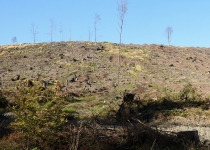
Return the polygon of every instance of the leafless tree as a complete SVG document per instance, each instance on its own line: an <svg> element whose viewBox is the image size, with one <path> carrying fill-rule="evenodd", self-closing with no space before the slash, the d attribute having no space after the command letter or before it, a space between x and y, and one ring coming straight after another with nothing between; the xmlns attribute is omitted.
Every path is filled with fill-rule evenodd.
<svg viewBox="0 0 210 150"><path fill-rule="evenodd" d="M72 33L70 28L70 30L70 42L71 40L71 35Z"/></svg>
<svg viewBox="0 0 210 150"><path fill-rule="evenodd" d="M118 21L120 32L119 30L120 38L119 48L118 59L118 84L119 84L120 68L120 53L122 41L122 34L124 22L124 18L127 12L128 0L120 0L122 1L118 2L118 7L117 7L119 18L119 23Z"/></svg>
<svg viewBox="0 0 210 150"><path fill-rule="evenodd" d="M36 41L36 36L38 33L35 26L34 22L32 22L31 25L31 31L32 37L34 44Z"/></svg>
<svg viewBox="0 0 210 150"><path fill-rule="evenodd" d="M52 45L53 35L53 34L55 30L55 24L53 19L50 19L50 34L49 32L50 37L51 41L50 39L51 43Z"/></svg>
<svg viewBox="0 0 210 150"><path fill-rule="evenodd" d="M91 39L91 34L92 36L91 30L92 29L88 28L88 39L90 43Z"/></svg>
<svg viewBox="0 0 210 150"><path fill-rule="evenodd" d="M61 33L62 37L62 42L63 40L63 28L62 23L59 31Z"/></svg>
<svg viewBox="0 0 210 150"><path fill-rule="evenodd" d="M94 26L95 38L95 43L97 40L97 35L98 27L98 23L99 23L101 19L99 15L96 13L95 14Z"/></svg>
<svg viewBox="0 0 210 150"><path fill-rule="evenodd" d="M13 44L16 43L17 43L17 37L15 36L14 38L13 36L11 40Z"/></svg>
<svg viewBox="0 0 210 150"><path fill-rule="evenodd" d="M166 26L165 32L168 42L168 43L170 47L171 38L171 34L172 36L173 31L172 27L168 26L167 28Z"/></svg>

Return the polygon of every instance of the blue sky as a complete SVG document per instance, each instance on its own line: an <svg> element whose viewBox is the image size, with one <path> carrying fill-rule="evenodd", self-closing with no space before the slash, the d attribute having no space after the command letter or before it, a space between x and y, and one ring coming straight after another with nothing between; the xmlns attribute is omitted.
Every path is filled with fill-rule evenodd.
<svg viewBox="0 0 210 150"><path fill-rule="evenodd" d="M59 32L62 27L63 31L63 40L66 41L72 40L77 41L88 41L88 30L91 29L91 41L94 41L94 26L95 12L102 18L98 24L97 41L119 42L119 28L118 23L119 21L117 9L117 0L38 0L34 1L30 0L1 0L0 3L1 8L0 11L1 16L0 21L0 45L11 44L12 37L17 37L17 43L33 43L31 31L31 23L34 22L38 33L36 42L50 42L50 20L53 20L55 28L53 34L53 41L62 41L62 34ZM131 43L138 44L168 44L167 39L164 33L167 26L171 26L173 29L171 40L171 45L178 46L210 47L210 0L140 0L128 0L128 8L123 29L122 42L127 44Z"/></svg>

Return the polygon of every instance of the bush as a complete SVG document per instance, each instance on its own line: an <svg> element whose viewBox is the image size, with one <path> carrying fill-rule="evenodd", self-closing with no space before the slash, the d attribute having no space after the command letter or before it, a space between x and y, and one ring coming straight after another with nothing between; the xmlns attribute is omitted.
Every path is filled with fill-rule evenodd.
<svg viewBox="0 0 210 150"><path fill-rule="evenodd" d="M183 89L179 92L179 100L183 101L185 103L189 106L199 106L203 104L205 102L202 99L201 95L198 93L196 88L192 86L193 85L189 83L185 85Z"/></svg>
<svg viewBox="0 0 210 150"><path fill-rule="evenodd" d="M18 86L18 92L14 93L15 104L11 108L14 113L18 116L16 120L12 123L12 127L17 131L18 131L24 135L27 145L27 147L31 148L37 146L42 149L46 149L50 144L54 144L59 138L58 134L62 129L63 124L66 122L65 118L65 114L62 110L64 105L64 101L62 98L56 97L56 90L52 89L47 89L49 88L44 89L37 85L32 87Z"/></svg>

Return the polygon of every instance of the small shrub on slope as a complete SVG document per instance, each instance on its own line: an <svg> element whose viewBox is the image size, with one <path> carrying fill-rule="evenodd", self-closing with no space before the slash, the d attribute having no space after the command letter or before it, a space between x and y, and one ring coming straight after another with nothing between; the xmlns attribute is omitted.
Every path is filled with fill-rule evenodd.
<svg viewBox="0 0 210 150"><path fill-rule="evenodd" d="M189 83L185 85L183 89L179 92L179 99L184 102L187 106L199 106L203 104L205 102L202 99L201 95L197 92L196 88L194 87Z"/></svg>

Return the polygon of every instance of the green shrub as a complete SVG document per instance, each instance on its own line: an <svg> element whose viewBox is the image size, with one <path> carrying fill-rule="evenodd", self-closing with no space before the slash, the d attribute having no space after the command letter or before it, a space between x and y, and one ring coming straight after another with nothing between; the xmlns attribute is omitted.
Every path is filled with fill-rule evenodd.
<svg viewBox="0 0 210 150"><path fill-rule="evenodd" d="M185 85L183 89L179 92L179 100L183 101L183 103L187 104L189 106L199 106L203 104L205 102L202 99L200 94L198 93L196 88L192 86L193 85L189 83Z"/></svg>
<svg viewBox="0 0 210 150"><path fill-rule="evenodd" d="M64 100L56 96L56 90L52 89L48 89L48 88L40 90L40 87L36 85L32 87L18 86L18 92L14 93L15 104L10 109L18 116L16 120L12 123L12 127L17 131L23 134L27 142L27 147L38 147L42 149L49 148L49 145L57 141L59 136L58 135L59 131L62 131L63 124L66 123L65 114L62 110L64 106Z"/></svg>

